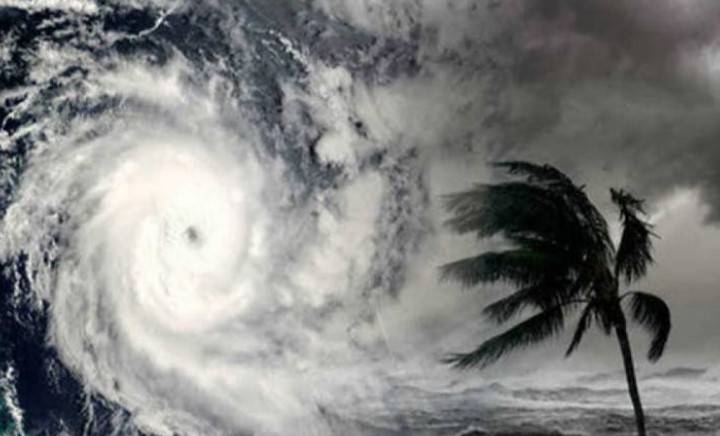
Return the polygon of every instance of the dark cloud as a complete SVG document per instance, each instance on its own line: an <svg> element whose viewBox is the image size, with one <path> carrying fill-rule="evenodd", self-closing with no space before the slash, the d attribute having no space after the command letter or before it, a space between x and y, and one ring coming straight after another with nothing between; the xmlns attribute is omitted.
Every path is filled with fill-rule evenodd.
<svg viewBox="0 0 720 436"><path fill-rule="evenodd" d="M618 1L610 2L595 0L580 2L553 0L546 2L528 2L522 12L523 19L518 39L519 47L524 50L523 63L518 71L520 77L551 80L574 79L584 79L612 74L631 74L658 77L674 72L679 58L687 51L702 47L713 41L718 33L716 24L720 11L720 4L703 1L686 2L654 1Z"/></svg>
<svg viewBox="0 0 720 436"><path fill-rule="evenodd" d="M626 183L643 195L656 197L678 186L699 188L711 208L708 218L716 222L720 217L720 108L717 100L720 78L715 77L714 47L720 40L720 30L716 25L720 17L720 3L702 0L685 2L659 1L552 1L521 2L506 4L506 13L515 15L512 34L515 57L508 71L504 125L507 154L554 162L585 174L600 170L611 183Z"/></svg>

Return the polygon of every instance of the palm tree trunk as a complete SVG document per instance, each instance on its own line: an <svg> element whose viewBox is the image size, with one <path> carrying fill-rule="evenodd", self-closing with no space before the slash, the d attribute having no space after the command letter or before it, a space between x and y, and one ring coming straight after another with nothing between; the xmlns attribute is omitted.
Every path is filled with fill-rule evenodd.
<svg viewBox="0 0 720 436"><path fill-rule="evenodd" d="M621 351L628 387L629 394L631 399L634 410L638 433L639 436L646 436L645 419L637 383L630 344L623 316L622 322L618 323L615 328L617 337Z"/></svg>

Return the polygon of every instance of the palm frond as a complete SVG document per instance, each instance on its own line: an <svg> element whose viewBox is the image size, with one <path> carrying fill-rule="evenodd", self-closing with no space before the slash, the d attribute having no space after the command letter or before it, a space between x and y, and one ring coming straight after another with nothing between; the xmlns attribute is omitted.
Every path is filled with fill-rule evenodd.
<svg viewBox="0 0 720 436"><path fill-rule="evenodd" d="M493 167L506 169L509 174L525 176L528 181L533 182L539 182L572 183L570 179L564 174L552 166L546 164L540 165L525 161L501 161L493 163Z"/></svg>
<svg viewBox="0 0 720 436"><path fill-rule="evenodd" d="M623 210L631 212L636 214L638 213L645 214L644 204L644 200L637 198L628 192L622 189L610 188L611 195L612 201L619 207Z"/></svg>
<svg viewBox="0 0 720 436"><path fill-rule="evenodd" d="M483 313L494 323L501 324L507 321L511 318L521 313L524 309L531 308L536 308L542 310L561 304L567 301L571 298L572 281L568 279L550 279L523 288L505 297L498 300L484 308Z"/></svg>
<svg viewBox="0 0 720 436"><path fill-rule="evenodd" d="M576 210L580 220L580 226L585 229L584 236L582 243L587 246L586 254L595 258L602 262L609 262L612 258L614 254L614 246L611 239L607 222L603 216L592 203L583 191L574 186L569 188L567 194L574 209Z"/></svg>
<svg viewBox="0 0 720 436"><path fill-rule="evenodd" d="M607 336L611 334L616 323L615 309L614 305L617 304L613 301L595 301L596 307L593 313L594 313L595 320L598 325Z"/></svg>
<svg viewBox="0 0 720 436"><path fill-rule="evenodd" d="M559 334L564 326L564 307L557 306L541 312L516 325L505 332L484 342L472 352L452 354L443 361L459 369L475 367L482 369L495 362L505 355L512 351L539 343L545 339Z"/></svg>
<svg viewBox="0 0 720 436"><path fill-rule="evenodd" d="M612 200L618 206L623 227L622 234L616 257L616 274L625 278L628 283L642 277L646 274L648 266L653 262L652 251L652 225L639 218L638 214L644 213L643 202L624 191L611 189Z"/></svg>
<svg viewBox="0 0 720 436"><path fill-rule="evenodd" d="M656 361L662 356L671 328L671 317L669 307L661 298L651 294L642 292L633 292L630 294L631 300L630 304L631 312L631 318L646 329L652 336L651 344L647 356L650 361Z"/></svg>
<svg viewBox="0 0 720 436"><path fill-rule="evenodd" d="M495 162L494 166L507 169L509 174L523 176L530 183L544 188L563 198L564 209L576 218L575 226L581 232L573 232L572 237L578 240L579 245L585 247L590 254L603 261L609 261L615 251L610 237L606 220L588 198L582 187L575 185L570 178L554 167L549 165L539 165L522 161Z"/></svg>
<svg viewBox="0 0 720 436"><path fill-rule="evenodd" d="M458 282L466 289L482 283L489 283L504 282L519 286L523 286L542 281L545 277L558 275L563 266L561 262L550 254L537 251L522 249L513 249L499 252L487 252L477 256L462 259L440 266L442 280L454 280Z"/></svg>
<svg viewBox="0 0 720 436"><path fill-rule="evenodd" d="M594 315L594 312L596 308L595 302L592 301L586 305L580 317L574 334L565 355L567 357L573 353L579 345L587 329L591 326Z"/></svg>
<svg viewBox="0 0 720 436"><path fill-rule="evenodd" d="M545 188L522 182L510 182L491 185L477 185L470 190L443 196L445 207L453 216L444 223L452 230L461 234L473 232L480 238L490 237L497 234L510 235L517 234L534 235L539 238L555 240L569 239L570 233L578 227L574 225L575 219L564 205L561 197Z"/></svg>

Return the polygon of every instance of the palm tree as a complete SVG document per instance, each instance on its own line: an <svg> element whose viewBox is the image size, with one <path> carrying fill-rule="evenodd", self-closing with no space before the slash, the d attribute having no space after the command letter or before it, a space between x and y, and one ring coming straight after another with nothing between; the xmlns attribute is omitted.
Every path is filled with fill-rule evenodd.
<svg viewBox="0 0 720 436"><path fill-rule="evenodd" d="M535 344L561 333L567 317L577 310L581 313L565 356L576 350L588 328L595 324L608 336L614 332L620 348L639 435L646 436L644 416L639 394L623 306L629 309L628 317L650 332L652 338L647 358L654 362L662 356L671 327L669 307L659 297L640 291L620 293L621 282L629 285L645 275L652 259L652 227L640 217L645 214L642 201L622 190L610 189L612 200L619 210L622 232L617 249L611 240L606 221L584 192L555 167L518 161L495 163L495 167L506 171L512 178L504 183L476 185L470 190L445 196L445 206L452 216L446 223L456 233L475 233L479 239L500 235L507 244L506 249L486 252L441 266L441 278L455 280L467 289L481 284L503 283L514 287L514 293L485 307L483 313L498 325L532 310L536 312L502 333L487 340L470 352L450 355L445 362L458 368L487 367L511 351Z"/></svg>

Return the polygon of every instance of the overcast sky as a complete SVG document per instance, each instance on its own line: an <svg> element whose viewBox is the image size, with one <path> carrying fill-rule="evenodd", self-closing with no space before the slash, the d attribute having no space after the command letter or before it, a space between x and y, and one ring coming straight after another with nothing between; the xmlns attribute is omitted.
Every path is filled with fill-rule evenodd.
<svg viewBox="0 0 720 436"><path fill-rule="evenodd" d="M335 16L364 28L402 38L420 28L419 48L422 71L418 76L369 91L378 118L404 135L404 140L425 147L428 186L432 197L468 187L472 182L492 180L485 163L494 159L518 158L555 164L586 188L611 223L618 218L609 201L609 187L623 187L648 200L649 216L661 238L655 241L657 265L638 287L660 294L670 303L675 323L663 365L713 366L712 359L720 353L720 267L720 104L720 3L710 0L562 1L440 2L420 1L382 7L369 0L354 3L320 0L316 3ZM468 333L467 320L474 318L488 295L449 297L457 288L436 284L427 266L479 251L476 242L450 235L441 226L443 211L435 204L432 208L433 237L427 241L402 297L402 310L388 309L388 318L402 324L394 346L412 348L431 337L436 347L473 343L489 332L485 326ZM575 360L583 365L600 355L616 358L614 342L592 337ZM423 328L415 344L403 317ZM641 332L635 335L639 355L645 353L647 340ZM560 345L533 352L540 356L564 350ZM509 364L522 367L522 357Z"/></svg>
<svg viewBox="0 0 720 436"><path fill-rule="evenodd" d="M720 4L712 1L668 1L576 2L536 2L538 8L526 8L518 61L513 67L512 87L517 96L510 97L508 136L518 155L553 162L574 173L580 183L587 183L597 203L606 202L608 186L624 186L649 199L656 230L662 239L656 241L657 265L645 282L637 285L665 296L672 308L675 328L669 346L668 360L703 361L706 355L717 356L720 340L720 318L716 315L720 302L720 275L718 271L720 200L720 122L718 101L720 80L720 32L716 25L720 16Z"/></svg>

